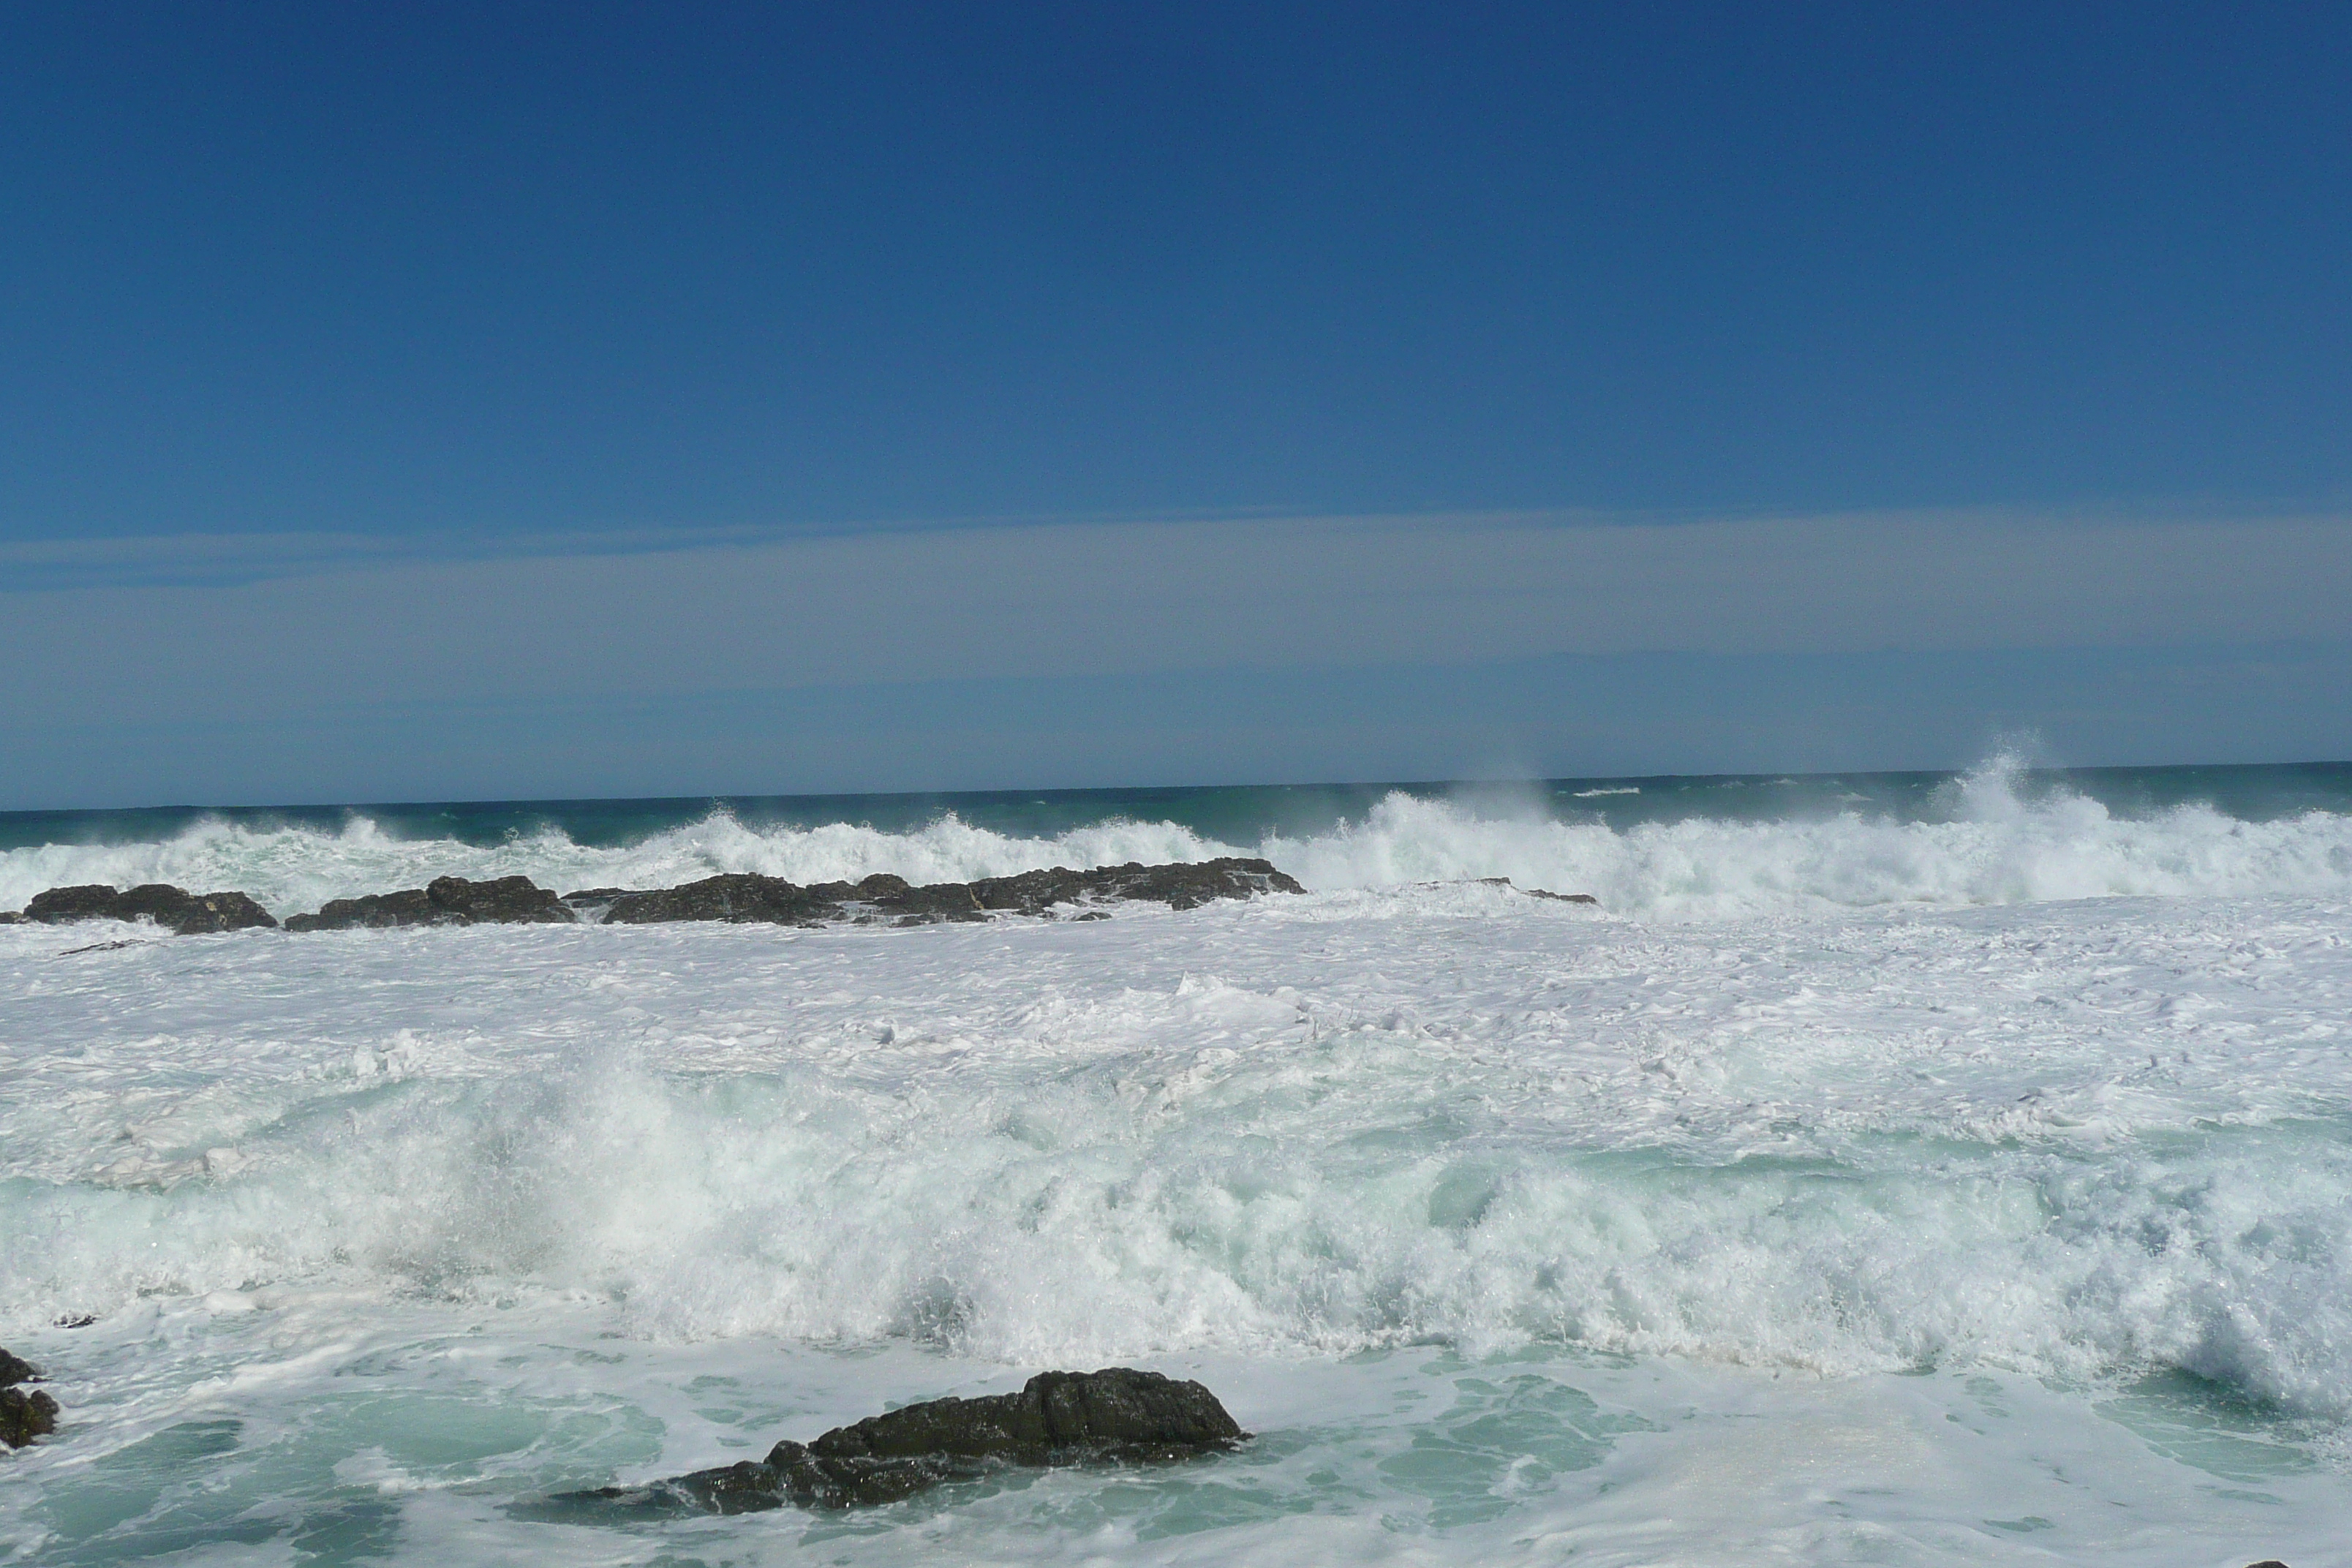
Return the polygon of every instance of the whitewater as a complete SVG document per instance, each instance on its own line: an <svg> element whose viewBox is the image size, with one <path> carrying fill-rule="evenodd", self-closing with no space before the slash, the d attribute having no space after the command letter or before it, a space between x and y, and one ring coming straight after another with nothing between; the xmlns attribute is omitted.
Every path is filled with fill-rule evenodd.
<svg viewBox="0 0 2352 1568"><path fill-rule="evenodd" d="M448 874L643 888L746 869L812 882L888 871L921 883L1068 866L1263 854L1307 887L1305 897L902 931L600 925L169 936L135 925L0 926L0 1342L46 1367L66 1414L59 1436L0 1461L0 1548L22 1563L2332 1563L2352 1495L2352 798L2248 808L2246 791L2138 805L2008 763L1900 787L1769 780L1376 793L1320 821L1117 808L769 821L727 807L608 835L523 813L499 834L433 835L365 810L331 821L222 817L0 847L0 910L74 881L245 889L279 916ZM1020 1473L867 1513L609 1522L565 1515L551 1494L724 1464L903 1401L1012 1389L1038 1369L1112 1363L1201 1378L1258 1437L1240 1455L1169 1469ZM1596 910L1528 898L1502 879L1601 899Z"/></svg>

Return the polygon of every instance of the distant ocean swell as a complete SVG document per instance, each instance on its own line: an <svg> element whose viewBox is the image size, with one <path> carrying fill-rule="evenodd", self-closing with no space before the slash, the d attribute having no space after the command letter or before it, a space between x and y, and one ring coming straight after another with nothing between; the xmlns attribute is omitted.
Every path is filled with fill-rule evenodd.
<svg viewBox="0 0 2352 1568"><path fill-rule="evenodd" d="M1522 810L1395 793L1326 830L1228 844L1177 823L1118 817L1034 837L973 826L950 812L907 832L851 823L752 827L722 810L614 847L580 843L553 826L483 846L449 838L398 837L356 814L339 831L206 820L157 842L51 844L0 851L0 909L15 908L49 886L165 881L197 890L244 889L281 917L338 898L417 885L443 873L478 878L520 873L559 891L584 886L658 887L724 872L759 872L804 883L891 872L919 883L1004 875L1042 867L1194 860L1232 854L1264 855L1316 891L1376 888L1422 881L1507 875L1523 885L1594 893L1613 912L1659 919L1732 918L1906 904L1937 906L2013 903L2117 895L2190 896L2330 895L2352 892L2352 815L2325 809L2252 822L2196 803L2131 816L2066 789L2024 792L2016 764L2001 760L1943 789L1934 821L1852 811L1808 819L1737 820L1703 815L1623 826L1553 818L1532 800Z"/></svg>

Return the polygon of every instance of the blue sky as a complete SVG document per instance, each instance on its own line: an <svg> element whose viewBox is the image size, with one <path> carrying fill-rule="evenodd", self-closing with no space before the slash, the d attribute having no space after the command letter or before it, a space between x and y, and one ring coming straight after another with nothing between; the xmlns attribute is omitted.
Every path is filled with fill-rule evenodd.
<svg viewBox="0 0 2352 1568"><path fill-rule="evenodd" d="M1959 763L2016 729L2083 763L2352 755L2352 616L2335 595L2352 549L2352 15L2340 6L393 6L133 5L8 11L0 54L0 614L18 626L0 701L0 805L1182 782Z"/></svg>

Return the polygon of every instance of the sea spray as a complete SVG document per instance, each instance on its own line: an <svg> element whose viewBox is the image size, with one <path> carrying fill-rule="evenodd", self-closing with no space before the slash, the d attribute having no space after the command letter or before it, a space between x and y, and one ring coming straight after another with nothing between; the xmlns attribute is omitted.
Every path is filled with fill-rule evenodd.
<svg viewBox="0 0 2352 1568"><path fill-rule="evenodd" d="M482 841L340 825L216 823L142 845L10 851L71 877L113 854L129 881L194 856L200 887L416 886L431 869L523 870L561 887L752 861L803 878L896 854L910 875L1262 846L1321 891L1081 923L1011 920L905 931L567 924L89 940L46 926L0 926L0 1330L49 1373L68 1418L0 1474L0 1551L70 1568L191 1553L553 1562L1298 1561L1909 1562L2326 1562L2352 1500L2352 1069L2344 816L2327 808L2237 813L2179 799L2140 807L1997 766L1964 781L1906 781L1911 807L1706 783L1706 810L1656 808L1670 782L1571 805L1390 791L1318 826L1237 836L1181 822L782 824L705 813L608 843L544 826ZM844 1528L787 1518L587 1526L545 1520L550 1496L719 1467L907 1401L1014 1390L1035 1370L1119 1363L1208 1383L1259 1440L1181 1472L1052 1473L941 1493ZM1599 914L1463 877L1602 894Z"/></svg>
<svg viewBox="0 0 2352 1568"><path fill-rule="evenodd" d="M751 824L725 808L614 845L579 842L552 822L485 844L447 837L399 836L356 812L338 828L205 819L162 839L94 845L39 844L0 851L0 908L15 908L51 886L154 882L246 890L280 918L339 899L420 886L443 874L478 879L520 874L557 891L583 887L660 888L721 873L756 872L805 884L889 873L919 884L1010 875L1043 868L1202 860L1229 855L1265 857L1310 888L1325 891L1501 876L1528 886L1595 894L1613 911L1662 920L1710 920L1896 905L1942 907L2116 896L2339 894L2352 889L2352 812L2314 809L2249 819L2197 801L2127 815L2061 783L2038 783L2005 756L1920 795L1915 809L1863 808L1816 790L1812 810L1780 816L1726 815L1722 789L1702 794L1685 816L1614 824L1577 809L1557 816L1524 789L1454 796L1395 791L1312 833L1272 829L1236 843L1179 823L1117 815L1040 836L980 826L950 811L902 830L843 820L807 826Z"/></svg>
<svg viewBox="0 0 2352 1568"><path fill-rule="evenodd" d="M1641 930L1481 888L1482 903L1438 888L1410 896L1329 895L1073 927L935 928L919 933L534 928L367 932L332 950L258 934L237 953L184 943L75 957L77 986L17 1011L82 1049L26 1068L55 1092L19 1100L5 1128L17 1180L0 1215L0 1298L21 1324L174 1296L323 1279L394 1295L600 1297L637 1333L859 1342L899 1337L1014 1363L1201 1350L1324 1355L1439 1340L1488 1352L1542 1342L1832 1373L1983 1364L2081 1381L2170 1368L2315 1418L2352 1415L2352 1154L2327 1040L2343 948L2273 913L2229 990L2206 978L2209 929L2145 917L1747 929L1733 945L1663 946ZM103 1022L105 973L171 987L134 1034Z"/></svg>

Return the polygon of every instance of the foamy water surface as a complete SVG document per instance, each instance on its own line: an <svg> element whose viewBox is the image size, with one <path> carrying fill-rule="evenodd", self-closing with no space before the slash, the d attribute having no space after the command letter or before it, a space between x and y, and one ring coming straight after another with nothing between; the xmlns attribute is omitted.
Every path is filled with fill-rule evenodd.
<svg viewBox="0 0 2352 1568"><path fill-rule="evenodd" d="M1315 891L1191 911L887 931L692 926L449 929L165 939L137 927L0 927L0 1329L52 1373L67 1429L0 1468L0 1538L21 1562L1028 1562L2327 1563L2352 1508L2352 833L2322 810L2255 821L2190 804L2133 816L1994 770L1955 784L1934 816L1604 823L1399 795L1322 832L1228 844L1172 823L1112 821L1031 839L968 824L755 829L721 816L604 847L546 833L485 846L303 827L199 826L152 843L9 850L0 905L56 881L159 879L251 890L282 913L342 893L520 869L551 885L656 885L720 869L945 880L1056 864L1265 852ZM901 1400L1013 1387L1037 1368L1119 1363L1202 1376L1261 1437L1243 1456L1171 1470L1019 1475L861 1516L771 1515L619 1525L551 1512L550 1492L731 1461ZM1537 900L1469 878L1598 893L1600 912Z"/></svg>

